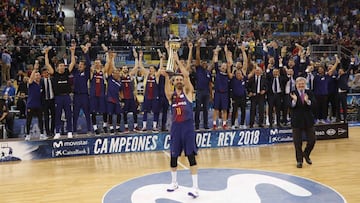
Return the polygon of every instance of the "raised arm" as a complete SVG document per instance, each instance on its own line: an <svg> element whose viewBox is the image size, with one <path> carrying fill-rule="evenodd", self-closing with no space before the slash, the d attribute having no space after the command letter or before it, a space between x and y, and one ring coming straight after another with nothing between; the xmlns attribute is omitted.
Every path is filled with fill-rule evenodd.
<svg viewBox="0 0 360 203"><path fill-rule="evenodd" d="M159 63L159 70L161 70L162 69L164 64L164 60L165 56L164 55L159 48L158 50L157 48L158 55L160 60Z"/></svg>
<svg viewBox="0 0 360 203"><path fill-rule="evenodd" d="M193 45L191 41L189 41L188 44L189 51L186 67L189 72L191 68L192 55L193 53Z"/></svg>
<svg viewBox="0 0 360 203"><path fill-rule="evenodd" d="M76 45L74 44L70 47L71 55L71 63L70 63L68 68L69 72L73 72L72 71L76 63L75 53Z"/></svg>
<svg viewBox="0 0 360 203"><path fill-rule="evenodd" d="M105 67L105 69L109 77L112 74L115 68L115 66L114 59L116 55L117 54L111 51L109 51L107 57Z"/></svg>
<svg viewBox="0 0 360 203"><path fill-rule="evenodd" d="M242 52L243 60L242 72L245 73L247 72L248 66L248 59L245 46L242 45L240 48Z"/></svg>
<svg viewBox="0 0 360 203"><path fill-rule="evenodd" d="M231 69L231 66L227 66L227 73L229 78L232 79L234 76L234 74Z"/></svg>
<svg viewBox="0 0 360 203"><path fill-rule="evenodd" d="M182 74L184 78L184 86L185 92L189 100L190 99L192 98L192 94L194 90L193 85L191 83L189 75L189 72L180 61L177 53L174 53L173 55L175 63L176 63Z"/></svg>
<svg viewBox="0 0 360 203"><path fill-rule="evenodd" d="M160 61L159 62L159 66L157 72L155 73L156 79L157 84L159 82L159 78L161 74L161 72L163 68L163 63L164 57L163 52L162 54L159 48L158 50L157 50Z"/></svg>
<svg viewBox="0 0 360 203"><path fill-rule="evenodd" d="M199 41L195 43L196 51L195 65L198 66L200 65L201 58L200 57L200 45Z"/></svg>
<svg viewBox="0 0 360 203"><path fill-rule="evenodd" d="M165 95L169 103L171 102L171 98L173 93L172 89L172 85L168 74L167 74L165 70L162 70L161 73L165 78L165 88L164 86Z"/></svg>
<svg viewBox="0 0 360 203"><path fill-rule="evenodd" d="M36 60L34 65L33 68L32 72L28 81L28 84L32 84L35 79L35 74L38 72L39 68L39 62Z"/></svg>
<svg viewBox="0 0 360 203"><path fill-rule="evenodd" d="M81 46L83 53L83 54L85 61L85 73L89 79L90 76L91 62L91 61L89 53L89 48L90 50L91 45L92 44L88 43L84 46Z"/></svg>
<svg viewBox="0 0 360 203"><path fill-rule="evenodd" d="M48 70L49 74L52 74L50 75L54 74L54 69L51 65L49 61L48 54L49 50L53 47L48 47L44 49L44 53L45 57L44 56L45 60L45 65Z"/></svg>
<svg viewBox="0 0 360 203"><path fill-rule="evenodd" d="M226 44L224 48L225 54L225 55L227 62L227 73L229 78L231 79L233 76L232 71L233 61L232 56L232 52L229 50L228 49Z"/></svg>
<svg viewBox="0 0 360 203"><path fill-rule="evenodd" d="M132 51L133 52L134 60L135 60L134 62L134 66L129 73L130 76L132 76L136 75L139 67L139 59L138 54L135 49L134 47Z"/></svg>
<svg viewBox="0 0 360 203"><path fill-rule="evenodd" d="M213 55L211 68L210 70L214 67L218 66L216 65L214 65L218 63L218 58L219 52L221 49L220 45L219 47L218 45L213 51Z"/></svg>
<svg viewBox="0 0 360 203"><path fill-rule="evenodd" d="M139 69L141 74L144 75L144 76L146 79L149 74L149 70L145 69L144 65L143 64L143 52L141 51L139 51Z"/></svg>
<svg viewBox="0 0 360 203"><path fill-rule="evenodd" d="M332 65L330 69L329 69L327 74L331 76L333 74L337 67L340 62L340 60L337 55L336 53L335 57L336 59L335 64Z"/></svg>

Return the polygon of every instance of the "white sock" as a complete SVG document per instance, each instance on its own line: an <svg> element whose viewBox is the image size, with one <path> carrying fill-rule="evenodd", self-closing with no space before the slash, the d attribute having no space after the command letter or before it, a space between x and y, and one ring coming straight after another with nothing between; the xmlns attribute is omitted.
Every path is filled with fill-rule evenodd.
<svg viewBox="0 0 360 203"><path fill-rule="evenodd" d="M103 127L107 127L107 123L105 121L103 124Z"/></svg>
<svg viewBox="0 0 360 203"><path fill-rule="evenodd" d="M223 126L225 126L227 123L225 119L223 122Z"/></svg>
<svg viewBox="0 0 360 203"><path fill-rule="evenodd" d="M177 171L171 171L172 183L176 183L177 181Z"/></svg>
<svg viewBox="0 0 360 203"><path fill-rule="evenodd" d="M93 129L96 130L98 129L97 125L93 125Z"/></svg>
<svg viewBox="0 0 360 203"><path fill-rule="evenodd" d="M127 128L128 128L128 124L125 124L124 127Z"/></svg>
<svg viewBox="0 0 360 203"><path fill-rule="evenodd" d="M114 129L112 125L110 126L110 130L113 130Z"/></svg>
<svg viewBox="0 0 360 203"><path fill-rule="evenodd" d="M193 187L193 188L198 189L198 175L196 174L194 175L192 175Z"/></svg>
<svg viewBox="0 0 360 203"><path fill-rule="evenodd" d="M137 128L137 123L134 123L134 128Z"/></svg>
<svg viewBox="0 0 360 203"><path fill-rule="evenodd" d="M157 122L155 120L153 123L153 128L156 128L157 126Z"/></svg>
<svg viewBox="0 0 360 203"><path fill-rule="evenodd" d="M238 119L235 119L234 125L237 126L239 125L239 123Z"/></svg>
<svg viewBox="0 0 360 203"><path fill-rule="evenodd" d="M145 121L143 121L143 128L146 128L147 126L147 122Z"/></svg>
<svg viewBox="0 0 360 203"><path fill-rule="evenodd" d="M216 120L214 120L213 123L213 125L216 125Z"/></svg>

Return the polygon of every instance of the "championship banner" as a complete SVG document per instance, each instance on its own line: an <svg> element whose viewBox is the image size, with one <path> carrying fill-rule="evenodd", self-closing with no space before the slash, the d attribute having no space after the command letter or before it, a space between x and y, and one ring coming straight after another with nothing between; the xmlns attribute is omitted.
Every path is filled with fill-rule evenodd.
<svg viewBox="0 0 360 203"><path fill-rule="evenodd" d="M348 122L358 122L360 119L360 93L350 93L352 94L347 94L347 118L346 118ZM342 112L342 109L341 110Z"/></svg>
<svg viewBox="0 0 360 203"><path fill-rule="evenodd" d="M77 156L138 152L155 151L168 150L170 147L170 137L169 133L149 133L147 134L131 134L92 136L93 137L85 136L81 138L52 140L16 141L4 141L0 142L0 162L43 159ZM292 141L292 130L289 128L271 129L267 128L219 131L200 131L196 132L196 143L199 148L239 147L246 146L254 146L272 144ZM326 139L348 138L348 125L344 123L339 124L321 125L315 126L315 133L319 140Z"/></svg>

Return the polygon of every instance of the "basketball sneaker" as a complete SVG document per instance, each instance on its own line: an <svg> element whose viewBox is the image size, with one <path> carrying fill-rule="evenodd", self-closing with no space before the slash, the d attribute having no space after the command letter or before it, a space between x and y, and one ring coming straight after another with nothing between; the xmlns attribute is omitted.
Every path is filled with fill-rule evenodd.
<svg viewBox="0 0 360 203"><path fill-rule="evenodd" d="M152 129L152 133L158 133L159 131L159 129L155 127L155 128Z"/></svg>
<svg viewBox="0 0 360 203"><path fill-rule="evenodd" d="M98 129L97 130L96 128L95 133L97 136L100 134L100 130Z"/></svg>
<svg viewBox="0 0 360 203"><path fill-rule="evenodd" d="M29 141L31 139L31 135L29 134L28 133L25 137L25 141Z"/></svg>
<svg viewBox="0 0 360 203"><path fill-rule="evenodd" d="M222 126L223 130L227 130L228 128L226 124L225 124Z"/></svg>
<svg viewBox="0 0 360 203"><path fill-rule="evenodd" d="M194 198L197 198L199 196L199 192L198 189L193 188L189 193L188 191L188 195Z"/></svg>
<svg viewBox="0 0 360 203"><path fill-rule="evenodd" d="M213 130L217 130L217 125L213 125Z"/></svg>
<svg viewBox="0 0 360 203"><path fill-rule="evenodd" d="M53 139L60 139L61 137L60 133L55 133L55 135Z"/></svg>
<svg viewBox="0 0 360 203"><path fill-rule="evenodd" d="M110 129L110 134L113 135L115 134L115 130L114 129Z"/></svg>
<svg viewBox="0 0 360 203"><path fill-rule="evenodd" d="M177 187L179 187L177 182L173 183L171 183L167 189L167 192L173 192L179 188Z"/></svg>
<svg viewBox="0 0 360 203"><path fill-rule="evenodd" d="M67 134L67 138L73 138L73 136L72 132L68 132Z"/></svg>
<svg viewBox="0 0 360 203"><path fill-rule="evenodd" d="M40 134L40 140L45 140L49 138L45 135L43 134L42 134Z"/></svg>
<svg viewBox="0 0 360 203"><path fill-rule="evenodd" d="M133 131L136 132L140 132L141 130L138 126L134 128Z"/></svg>

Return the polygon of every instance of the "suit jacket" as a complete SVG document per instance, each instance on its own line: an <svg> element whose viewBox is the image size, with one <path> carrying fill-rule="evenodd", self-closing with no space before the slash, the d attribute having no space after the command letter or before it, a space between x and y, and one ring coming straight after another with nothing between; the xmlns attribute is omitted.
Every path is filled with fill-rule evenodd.
<svg viewBox="0 0 360 203"><path fill-rule="evenodd" d="M41 91L42 103L44 103L46 99L45 90L45 83L44 78L41 78L40 83L41 87ZM53 86L54 88L54 84L52 79L50 77L50 80L52 88L52 92L54 93Z"/></svg>
<svg viewBox="0 0 360 203"><path fill-rule="evenodd" d="M248 84L248 92L251 93L257 93L256 78L255 74L254 76L249 79ZM260 81L260 90L265 90L266 93L268 85L267 83L267 80L265 75L262 75Z"/></svg>
<svg viewBox="0 0 360 203"><path fill-rule="evenodd" d="M313 127L314 125L314 116L312 112L312 106L315 105L316 101L314 95L312 92L313 91L305 90L305 94L307 94L309 99L312 102L309 106L305 101L303 104L300 96L297 90L295 91L292 92L295 93L297 97L297 101L295 105L296 106L292 106L292 99L290 99L290 105L292 113L291 114L291 126L294 128L306 128Z"/></svg>
<svg viewBox="0 0 360 203"><path fill-rule="evenodd" d="M266 76L268 84L267 86L268 88L267 95L272 96L274 95L273 89L274 77L272 73L268 73ZM287 77L285 77L281 75L279 77L279 85L281 86L279 86L281 90L281 93L284 94L285 92L285 85L287 81Z"/></svg>

